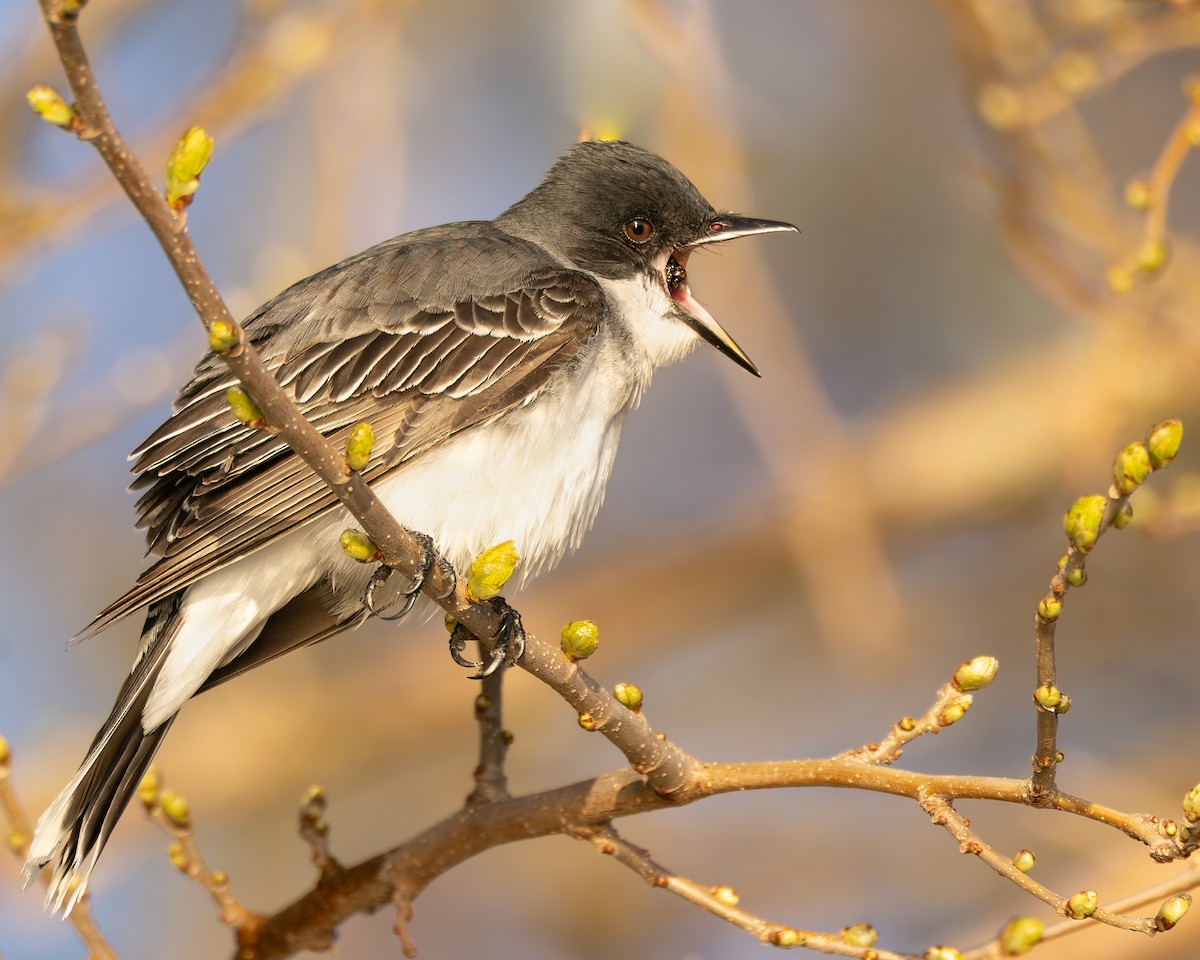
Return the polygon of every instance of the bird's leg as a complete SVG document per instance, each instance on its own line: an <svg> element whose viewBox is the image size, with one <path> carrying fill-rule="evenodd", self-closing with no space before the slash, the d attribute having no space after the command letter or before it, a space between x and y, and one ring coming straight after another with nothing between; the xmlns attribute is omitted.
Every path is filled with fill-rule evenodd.
<svg viewBox="0 0 1200 960"><path fill-rule="evenodd" d="M382 619L392 621L401 619L409 613L415 604L424 581L435 565L440 563L451 584L447 595L453 592L456 576L450 564L439 554L431 537L418 531L409 531L421 546L421 560L408 589L402 592L399 597L382 606L378 606L375 599L376 591L387 582L396 570L382 563L373 573L364 594L364 603L369 613ZM401 604L400 611L388 614L384 612L397 603Z"/></svg>
<svg viewBox="0 0 1200 960"><path fill-rule="evenodd" d="M468 640L475 639L461 624L457 624L451 634L449 643L451 656L458 665L477 671L471 679L482 679L490 675L503 663L508 666L514 666L524 652L525 634L519 613L498 595L487 602L500 619L500 626L496 634L496 647L489 652L487 663L468 660L461 654Z"/></svg>

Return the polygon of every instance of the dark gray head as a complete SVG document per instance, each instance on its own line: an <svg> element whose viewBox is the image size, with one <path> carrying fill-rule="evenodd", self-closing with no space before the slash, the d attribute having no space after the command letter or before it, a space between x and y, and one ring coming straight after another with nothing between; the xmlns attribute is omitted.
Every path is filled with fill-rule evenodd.
<svg viewBox="0 0 1200 960"><path fill-rule="evenodd" d="M649 273L658 278L673 301L678 318L693 328L701 337L754 374L757 370L741 349L690 294L685 267L691 251L699 245L747 235L795 229L791 224L718 213L683 174L662 158L633 144L619 141L583 141L559 159L536 189L496 219L499 226L529 239L587 271L608 279L628 279Z"/></svg>

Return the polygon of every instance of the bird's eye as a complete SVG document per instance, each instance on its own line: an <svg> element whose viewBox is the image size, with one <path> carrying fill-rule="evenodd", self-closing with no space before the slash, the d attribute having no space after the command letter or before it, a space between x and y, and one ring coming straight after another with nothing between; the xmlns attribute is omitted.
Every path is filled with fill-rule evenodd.
<svg viewBox="0 0 1200 960"><path fill-rule="evenodd" d="M635 243L640 244L646 243L651 237L654 231L654 226L650 221L644 218L634 218L625 224L624 229L626 236Z"/></svg>

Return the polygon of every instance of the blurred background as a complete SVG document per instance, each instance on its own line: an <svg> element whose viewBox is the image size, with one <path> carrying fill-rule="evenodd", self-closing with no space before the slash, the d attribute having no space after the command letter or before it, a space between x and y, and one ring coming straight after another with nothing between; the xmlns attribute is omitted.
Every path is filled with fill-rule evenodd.
<svg viewBox="0 0 1200 960"><path fill-rule="evenodd" d="M1200 347L1200 164L1183 163L1163 234L1126 202L1127 183L1187 154L1185 78L1198 67L1200 6L1190 0L951 0L899 4L888 0L582 0L574 3L390 0L109 0L85 11L83 33L117 123L154 171L184 128L200 123L217 139L188 228L237 315L293 281L391 235L439 222L492 217L525 193L581 133L629 138L668 157L718 206L797 223L802 234L742 241L688 265L693 290L763 369L758 382L707 349L659 378L627 426L605 507L582 552L515 596L529 628L548 637L573 618L599 621L603 645L588 667L602 683L638 682L650 721L702 759L736 760L829 755L881 737L900 716L920 713L960 661L984 652L1001 658L1001 677L958 726L913 745L900 763L917 769L1025 777L1034 745L1032 615L1064 547L1060 516L1075 496L1107 489L1112 453L1166 415L1193 421ZM31 813L40 812L74 770L129 666L140 623L128 622L68 653L64 641L131 583L143 565L124 455L155 427L204 347L201 330L160 253L90 149L35 119L23 99L35 82L66 88L33 0L0 0L0 723L15 752L15 782ZM476 751L472 685L447 656L441 624L373 625L272 665L189 704L158 758L167 781L190 799L202 848L251 910L275 911L310 886L314 875L295 831L295 807L310 782L326 787L335 854L354 863L449 815L469 792ZM957 848L913 803L851 792L804 790L730 796L617 824L623 835L687 878L736 888L744 908L780 922L828 931L869 920L890 950L982 943L1015 913L1055 918ZM1186 439L1180 462L1135 497L1136 526L1103 541L1059 625L1060 680L1075 706L1062 726L1063 788L1114 807L1172 816L1200 770L1184 739L1197 720L1196 447ZM579 842L558 837L496 850L444 876L419 899L411 930L423 956L736 958L762 955L750 937L658 891ZM119 826L92 881L96 917L124 959L224 957L233 948L205 896L168 866L165 838L134 809ZM965 803L973 824L1002 851L1036 850L1038 879L1063 893L1093 887L1105 904L1176 872L1112 831L1057 814ZM621 758L549 692L518 673L506 684L512 790L554 787L619 766ZM0 955L9 960L84 957L71 929L41 913L39 892L21 893L16 859L0 856ZM1044 947L1038 956L1193 957L1200 942L1195 919L1153 942L1097 926ZM347 923L337 946L343 959L399 955L387 912ZM1165 236L1171 259L1157 280L1137 272L1138 253Z"/></svg>

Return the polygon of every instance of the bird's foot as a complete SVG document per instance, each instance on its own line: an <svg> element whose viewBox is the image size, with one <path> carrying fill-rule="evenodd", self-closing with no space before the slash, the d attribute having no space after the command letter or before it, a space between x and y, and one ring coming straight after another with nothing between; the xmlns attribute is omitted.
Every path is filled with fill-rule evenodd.
<svg viewBox="0 0 1200 960"><path fill-rule="evenodd" d="M468 669L476 670L471 679L482 679L492 674L502 663L511 667L523 656L525 644L525 633L519 613L498 595L488 602L500 619L500 627L496 634L496 647L488 653L487 662L469 660L461 654L468 640L475 639L461 624L456 625L450 637L450 654L456 663Z"/></svg>
<svg viewBox="0 0 1200 960"><path fill-rule="evenodd" d="M410 612L418 599L423 583L436 564L441 564L449 579L451 585L447 595L453 592L456 576L450 564L439 554L431 537L418 531L409 531L421 546L421 559L416 573L407 589L381 606L376 597L377 591L396 573L395 568L382 564L373 572L364 594L364 605L370 614L389 621L400 620ZM390 613L386 612L398 604L401 609Z"/></svg>

